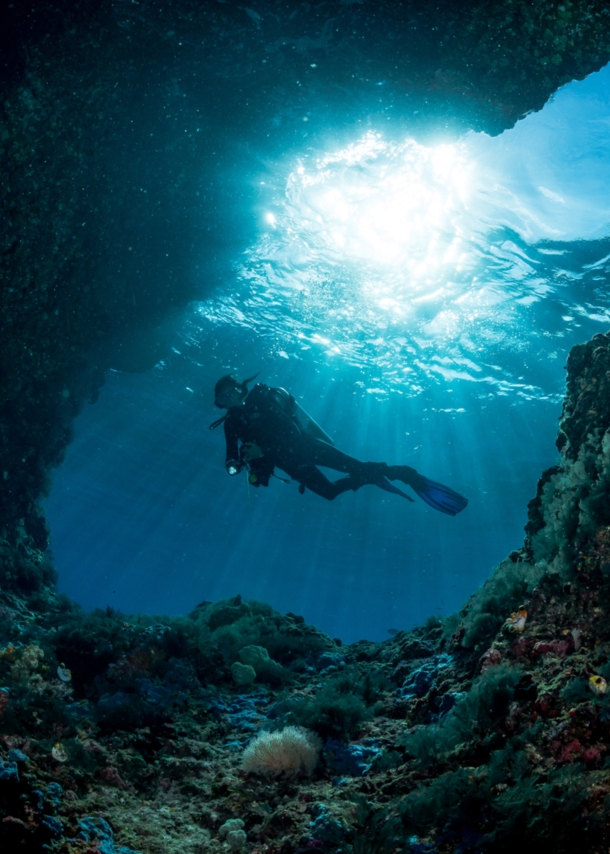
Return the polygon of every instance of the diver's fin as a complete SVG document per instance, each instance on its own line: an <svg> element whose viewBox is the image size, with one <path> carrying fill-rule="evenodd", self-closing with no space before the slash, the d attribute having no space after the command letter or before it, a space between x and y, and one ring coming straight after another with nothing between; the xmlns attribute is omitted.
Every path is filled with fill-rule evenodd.
<svg viewBox="0 0 610 854"><path fill-rule="evenodd" d="M455 516L467 506L468 500L450 488L442 484L429 479L419 474L415 485L411 484L410 485L422 500L435 509L448 515Z"/></svg>
<svg viewBox="0 0 610 854"><path fill-rule="evenodd" d="M400 466L388 466L386 470L387 476L393 480L398 479L410 486L422 500L435 509L448 515L455 516L467 506L468 500L450 488L423 476L411 467L404 465Z"/></svg>
<svg viewBox="0 0 610 854"><path fill-rule="evenodd" d="M375 485L384 490L391 493L399 495L411 502L415 501L412 498L397 487L390 483L384 476L382 479L375 483Z"/></svg>

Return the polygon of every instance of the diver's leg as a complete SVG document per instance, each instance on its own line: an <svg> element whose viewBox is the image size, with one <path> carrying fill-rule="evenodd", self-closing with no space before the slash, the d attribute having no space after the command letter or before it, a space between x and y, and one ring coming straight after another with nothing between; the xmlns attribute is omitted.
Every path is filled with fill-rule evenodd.
<svg viewBox="0 0 610 854"><path fill-rule="evenodd" d="M415 489L416 491L425 487L425 478L417 472L414 468L404 465L387 466L386 477L390 480L399 480Z"/></svg>
<svg viewBox="0 0 610 854"><path fill-rule="evenodd" d="M306 488L318 495L328 500L332 500L338 495L346 491L358 488L351 477L342 478L335 482L330 481L321 471L314 466L310 465L293 465L286 467L282 466L283 470L293 479L299 482L301 493Z"/></svg>
<svg viewBox="0 0 610 854"><path fill-rule="evenodd" d="M287 453L279 454L275 463L300 485L331 501L338 495L349 490L355 491L365 484L377 484L385 478L388 467L386 463L363 462L346 454L328 443L316 439L312 439L299 446L297 454L290 448ZM329 479L316 466L322 466L350 475L334 482Z"/></svg>
<svg viewBox="0 0 610 854"><path fill-rule="evenodd" d="M356 489L365 484L375 484L385 477L388 467L386 463L368 462L363 462L346 454L335 447L319 440L313 440L311 444L308 459L316 465L334 469L338 471L348 473L352 482L352 487L345 487Z"/></svg>
<svg viewBox="0 0 610 854"><path fill-rule="evenodd" d="M344 453L337 448L322 441L313 439L306 458L317 466L321 466L347 473L361 485L368 483L374 484L385 477L391 480L400 480L414 488L420 487L425 483L425 479L414 468L404 465L389 466L383 462L363 462Z"/></svg>
<svg viewBox="0 0 610 854"><path fill-rule="evenodd" d="M308 457L314 465L345 472L351 474L360 473L363 466L380 465L384 463L364 463L354 457L350 457L349 454L345 454L337 448L324 442L314 439L311 444L311 450Z"/></svg>
<svg viewBox="0 0 610 854"><path fill-rule="evenodd" d="M400 480L414 488L421 487L426 481L414 468L404 465L389 466L383 462L363 462L346 454L335 447L314 438L311 443L307 458L316 465L331 468L348 474L361 485L368 483L376 484L384 477L390 480Z"/></svg>
<svg viewBox="0 0 610 854"><path fill-rule="evenodd" d="M308 449L307 459L315 465L319 465L339 471L350 473L357 470L362 464L356 459L346 454L328 443L313 438Z"/></svg>

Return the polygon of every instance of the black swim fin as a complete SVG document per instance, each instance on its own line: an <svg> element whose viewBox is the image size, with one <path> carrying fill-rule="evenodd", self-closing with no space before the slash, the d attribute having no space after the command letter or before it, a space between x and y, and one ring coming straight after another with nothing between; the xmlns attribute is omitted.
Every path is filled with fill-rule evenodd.
<svg viewBox="0 0 610 854"><path fill-rule="evenodd" d="M450 488L442 484L425 477L409 466L393 466L388 468L388 477L401 480L412 488L424 502L435 509L448 515L455 516L467 506L469 500Z"/></svg>

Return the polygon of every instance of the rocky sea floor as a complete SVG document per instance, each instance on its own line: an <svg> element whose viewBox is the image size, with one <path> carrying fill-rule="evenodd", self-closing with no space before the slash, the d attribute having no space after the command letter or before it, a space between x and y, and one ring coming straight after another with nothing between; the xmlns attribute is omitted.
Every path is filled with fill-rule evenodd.
<svg viewBox="0 0 610 854"><path fill-rule="evenodd" d="M557 442L561 463L543 473L529 509L524 546L507 557L458 613L378 643L364 641L347 646L324 635L295 614L280 615L265 604L235 598L200 605L186 617L125 616L111 609L86 613L56 591L48 558L22 530L16 542L0 541L4 582L0 596L0 849L6 851L76 854L187 854L237 851L246 854L408 854L535 850L606 852L610 843L610 502L610 336L599 335L570 352L566 395Z"/></svg>
<svg viewBox="0 0 610 854"><path fill-rule="evenodd" d="M266 606L237 598L200 606L189 618L154 621L108 611L85 615L64 601L43 617L7 601L0 611L0 805L2 850L140 854L242 851L252 854L292 854L297 851L352 852L503 851L522 833L533 840L548 839L560 852L580 839L586 850L606 850L605 818L610 798L610 694L610 622L607 572L610 561L610 529L602 529L568 585L548 575L522 601L506 598L506 621L486 649L463 648L464 625L451 632L437 620L388 641L341 646L292 615L281 616ZM313 774L271 774L265 764L247 774L242 768L244 749L261 730L280 731L293 724L319 735L323 745Z"/></svg>

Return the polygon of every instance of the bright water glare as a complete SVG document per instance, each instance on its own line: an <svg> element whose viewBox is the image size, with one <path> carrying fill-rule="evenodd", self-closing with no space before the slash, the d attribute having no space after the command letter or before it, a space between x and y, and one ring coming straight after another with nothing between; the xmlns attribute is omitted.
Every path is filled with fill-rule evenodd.
<svg viewBox="0 0 610 854"><path fill-rule="evenodd" d="M438 381L464 380L480 384L484 390L530 398L557 394L551 383L541 383L540 371L526 368L543 352L556 359L553 338L558 344L584 321L606 324L610 318L608 295L594 285L599 272L607 263L608 246L602 241L585 264L574 259L573 241L607 237L610 209L604 189L610 182L610 139L604 88L609 75L606 69L583 83L575 83L561 91L542 113L530 116L498 138L473 133L458 142L426 146L407 137L398 143L372 131L328 152L318 151L277 166L282 181L261 181L261 236L236 267L236 289L199 306L199 318L192 318L193 327L208 321L252 328L276 341L276 352L285 357L298 357L311 348L380 377L374 390L413 394ZM582 120L589 121L583 150Z"/></svg>

